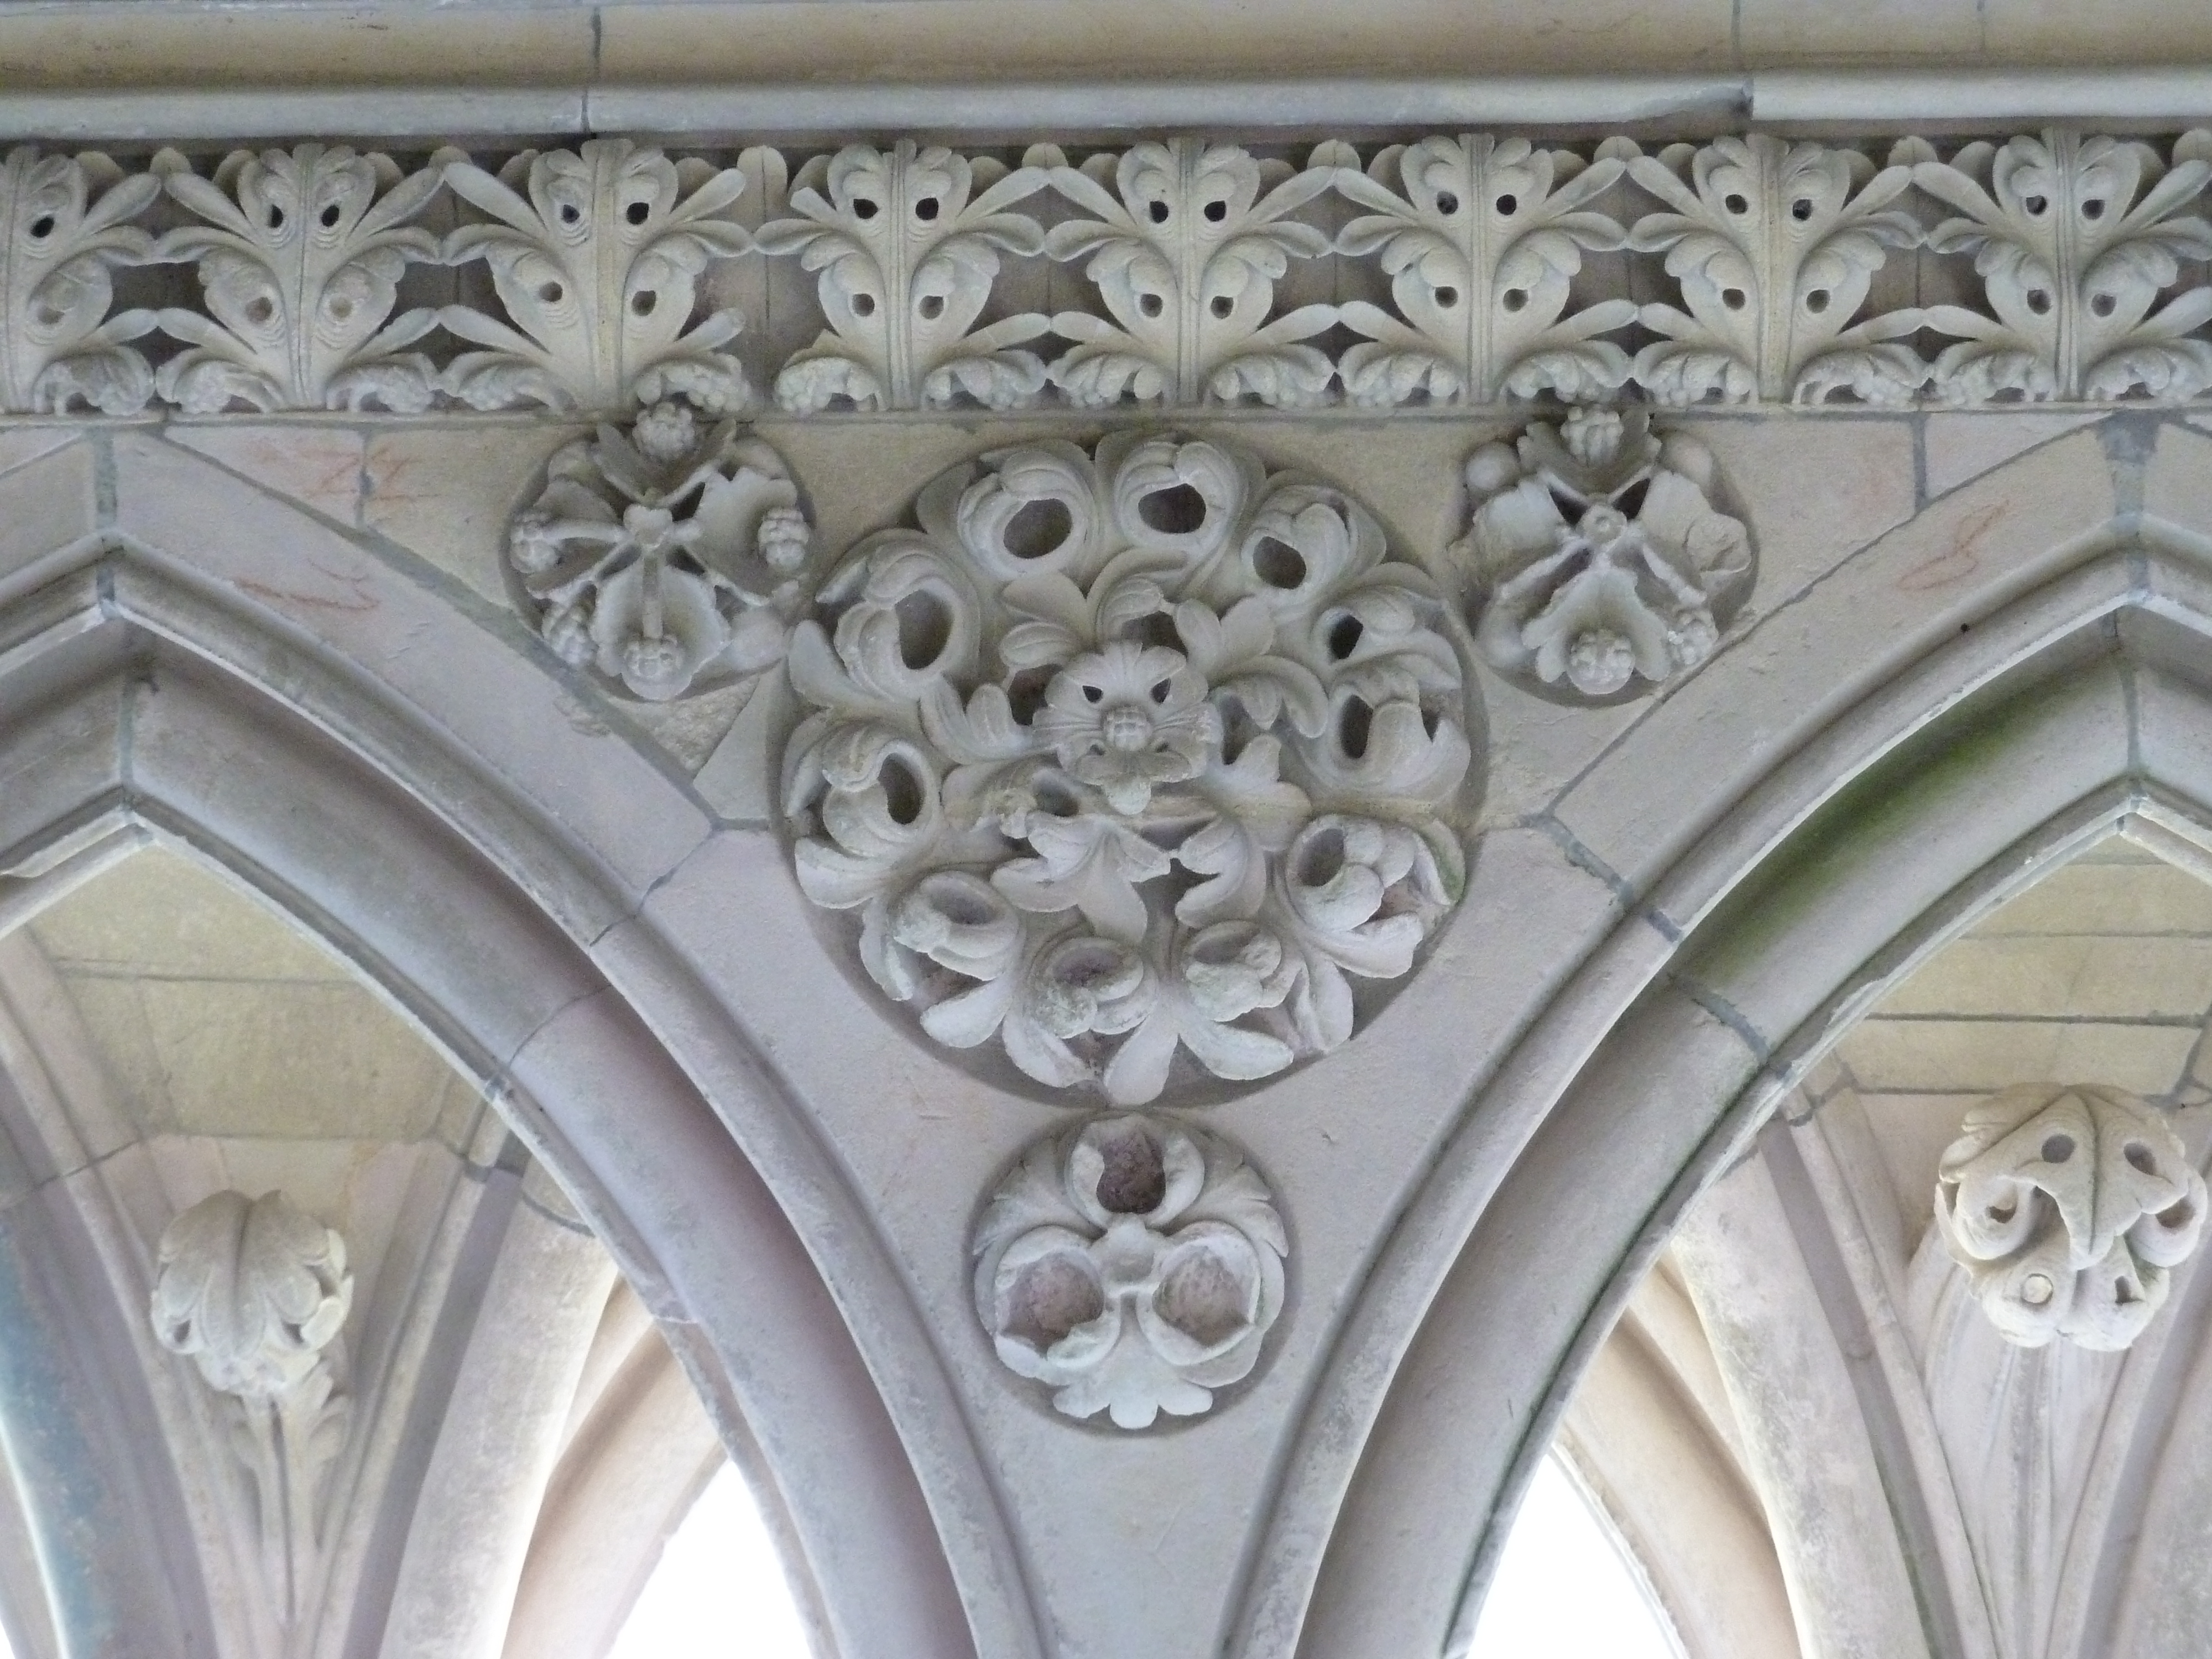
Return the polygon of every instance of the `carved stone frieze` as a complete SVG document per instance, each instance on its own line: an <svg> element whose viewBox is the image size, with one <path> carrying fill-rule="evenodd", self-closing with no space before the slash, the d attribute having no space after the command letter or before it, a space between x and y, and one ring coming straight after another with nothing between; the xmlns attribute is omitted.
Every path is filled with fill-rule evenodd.
<svg viewBox="0 0 2212 1659"><path fill-rule="evenodd" d="M791 628L804 602L799 578L810 554L811 529L785 464L774 450L731 421L704 421L688 401L667 398L646 409L627 429L603 424L596 438L570 442L551 459L544 490L510 525L507 556L547 641L565 661L592 672L611 689L649 702L666 702L699 685L755 679L783 659Z"/></svg>
<svg viewBox="0 0 2212 1659"><path fill-rule="evenodd" d="M1079 1419L1103 1412L1121 1430L1147 1429L1161 1413L1189 1417L1209 1410L1217 1390L1249 1375L1283 1307L1288 1237L1265 1185L1240 1154L1220 1137L1165 1120L1128 1114L1099 1119L1035 1143L994 1193L975 1232L975 1299L978 1314L1002 1362L1018 1375L1048 1385L1055 1409Z"/></svg>
<svg viewBox="0 0 2212 1659"><path fill-rule="evenodd" d="M1471 580L1477 646L1499 672L1588 700L1663 686L1703 663L1752 585L1754 551L1747 526L1714 504L1716 467L1709 451L1686 434L1653 433L1645 411L1575 409L1561 422L1532 422L1514 444L1487 443L1468 460L1466 477L1474 507L1469 532L1453 550Z"/></svg>
<svg viewBox="0 0 2212 1659"><path fill-rule="evenodd" d="M2022 1085L1973 1107L1940 1164L1935 1215L1948 1247L1972 1281L1976 1296L1998 1330L2011 1342L2033 1348L2062 1337L2089 1350L2124 1349L2137 1338L2167 1297L2171 1272L2193 1252L2203 1227L2208 1190L2177 1135L2154 1108L2119 1090L2087 1085Z"/></svg>
<svg viewBox="0 0 2212 1659"><path fill-rule="evenodd" d="M191 1359L208 1386L224 1397L234 1429L232 1443L254 1486L264 1573L284 1623L297 1618L320 1547L321 1506L327 1474L345 1438L350 1403L339 1387L340 1333L350 1310L354 1287L343 1237L297 1209L280 1191L253 1199L228 1190L216 1193L174 1218L159 1241L151 1317L156 1338L170 1352Z"/></svg>
<svg viewBox="0 0 2212 1659"><path fill-rule="evenodd" d="M1167 1090L1178 1049L1216 1078L1254 1080L1346 1042L1356 1019L1352 979L1397 979L1462 887L1462 856L1451 810L1473 761L1460 659L1441 631L1445 601L1428 574L1389 554L1380 525L1356 500L1218 442L1129 431L1086 450L1058 441L998 452L939 477L921 494L917 526L869 537L827 576L792 642L788 673L805 714L781 769L802 889L818 905L859 913L866 971L939 1042L965 1049L996 1041L1021 1072L1054 1089L1097 1088L1117 1103L1146 1103Z"/></svg>
<svg viewBox="0 0 2212 1659"><path fill-rule="evenodd" d="M568 408L618 414L678 394L717 414L743 410L760 385L789 413L934 408L1481 405L1552 394L1570 401L1902 403L2197 398L2212 389L2209 134L2148 142L2057 131L1953 147L1729 136L1653 149L1620 136L1578 149L1492 134L1413 135L1365 150L1334 140L1294 153L1184 137L1074 153L1047 141L998 153L903 139L791 155L764 147L678 157L622 137L479 161L442 149L411 171L384 155L313 143L227 156L204 178L173 150L127 175L105 157L12 151L1 179L7 408L42 413L79 402L118 415L156 400L197 415L234 408ZM149 276L118 308L116 271L146 265L193 265L199 287ZM748 335L732 297L748 284L774 307L773 329ZM802 280L732 276L767 263ZM443 289L416 267L456 266Z"/></svg>

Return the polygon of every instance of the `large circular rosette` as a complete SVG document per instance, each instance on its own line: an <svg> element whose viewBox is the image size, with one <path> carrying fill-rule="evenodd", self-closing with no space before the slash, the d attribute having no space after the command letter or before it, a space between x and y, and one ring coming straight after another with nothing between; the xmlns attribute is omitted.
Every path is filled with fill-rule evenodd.
<svg viewBox="0 0 2212 1659"><path fill-rule="evenodd" d="M1168 1087L1178 1051L1216 1078L1254 1080L1345 1042L1355 1024L1352 981L1401 977L1463 884L1462 854L1452 820L1472 762L1465 690L1436 584L1419 568L1391 559L1372 514L1336 489L1266 468L1228 446L1165 434L1118 434L1091 453L1063 442L1002 451L936 479L921 495L918 527L869 538L831 574L793 639L788 666L806 716L787 747L783 782L802 888L817 904L860 913L866 970L939 1042L964 1049L997 1040L1024 1073L1057 1089L1096 1084L1115 1103L1146 1103Z"/></svg>

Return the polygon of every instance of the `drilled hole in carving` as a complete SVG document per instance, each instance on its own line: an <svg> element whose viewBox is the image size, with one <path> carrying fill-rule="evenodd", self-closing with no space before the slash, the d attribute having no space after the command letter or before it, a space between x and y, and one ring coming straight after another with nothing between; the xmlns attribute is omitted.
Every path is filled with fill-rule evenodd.
<svg viewBox="0 0 2212 1659"><path fill-rule="evenodd" d="M565 290L559 282L547 281L540 285L537 291L537 296L540 302L548 305L558 304L563 300Z"/></svg>
<svg viewBox="0 0 2212 1659"><path fill-rule="evenodd" d="M1142 315L1147 318L1156 319L1163 313L1164 301L1158 293L1146 292L1139 295L1139 308Z"/></svg>
<svg viewBox="0 0 2212 1659"><path fill-rule="evenodd" d="M1226 319L1232 315L1234 309L1234 300L1229 295L1215 295L1211 301L1209 308L1212 316L1219 319Z"/></svg>
<svg viewBox="0 0 2212 1659"><path fill-rule="evenodd" d="M878 205L873 199L866 198L855 198L853 203L853 212L857 218L865 221L872 219L878 212Z"/></svg>
<svg viewBox="0 0 2212 1659"><path fill-rule="evenodd" d="M1985 1212L1990 1221L2000 1224L2009 1223L2017 1214L2017 1206L2014 1200L2008 1198L1989 1205Z"/></svg>
<svg viewBox="0 0 2212 1659"><path fill-rule="evenodd" d="M2106 209L2106 201L2102 198L2091 198L2081 203L2081 210L2084 218L2093 221L2101 219Z"/></svg>
<svg viewBox="0 0 2212 1659"><path fill-rule="evenodd" d="M1164 705L1173 689L1172 681L1164 678L1154 683L1149 689L1149 696L1156 705Z"/></svg>
<svg viewBox="0 0 2212 1659"><path fill-rule="evenodd" d="M2045 290L2036 289L2028 290L2026 295L2026 301L2031 312L2039 315L2047 314L2051 307L2051 295Z"/></svg>
<svg viewBox="0 0 2212 1659"><path fill-rule="evenodd" d="M326 307L328 313L333 320L343 323L350 319L355 309L353 301L343 294L331 297Z"/></svg>
<svg viewBox="0 0 2212 1659"><path fill-rule="evenodd" d="M917 307L919 314L924 320L932 321L939 320L943 317L945 308L945 300L942 295L930 294L921 297Z"/></svg>
<svg viewBox="0 0 2212 1659"><path fill-rule="evenodd" d="M624 210L626 221L632 226L641 226L646 223L650 215L650 205L647 201L638 200L629 203Z"/></svg>
<svg viewBox="0 0 2212 1659"><path fill-rule="evenodd" d="M1006 689L1012 716L1018 724L1028 726L1037 711L1044 706L1046 690L1057 671L1048 665L1020 670L1007 681Z"/></svg>
<svg viewBox="0 0 2212 1659"><path fill-rule="evenodd" d="M939 210L939 200L934 197L923 197L915 204L915 212L916 218L924 222L933 222L938 217Z"/></svg>
<svg viewBox="0 0 2212 1659"><path fill-rule="evenodd" d="M1164 535L1183 535L1195 532L1204 525L1208 513L1205 498L1189 484L1179 483L1144 495L1138 504L1139 516L1148 527Z"/></svg>
<svg viewBox="0 0 2212 1659"><path fill-rule="evenodd" d="M1327 638L1328 646L1333 658L1340 661L1349 658L1357 647L1364 633L1364 625L1358 617L1347 614L1338 618L1329 628Z"/></svg>
<svg viewBox="0 0 2212 1659"><path fill-rule="evenodd" d="M2047 210L2048 200L2041 195L2030 195L2023 198L2023 208L2030 216L2040 216Z"/></svg>
<svg viewBox="0 0 2212 1659"><path fill-rule="evenodd" d="M1103 688L1095 685L1086 684L1082 688L1085 698L1090 703L1097 704L1103 702Z"/></svg>
<svg viewBox="0 0 2212 1659"><path fill-rule="evenodd" d="M258 325L267 324L275 315L275 304L266 296L257 296L244 307L247 320Z"/></svg>
<svg viewBox="0 0 2212 1659"><path fill-rule="evenodd" d="M1146 1214L1158 1208L1166 1195L1166 1175L1161 1146L1148 1133L1131 1131L1099 1144L1103 1166L1096 1191L1101 1207L1117 1214Z"/></svg>
<svg viewBox="0 0 2212 1659"><path fill-rule="evenodd" d="M2156 1158L2149 1147L2140 1141L2130 1141L2124 1147L2124 1155L2127 1162L2136 1170L2148 1175L2155 1175L2157 1171Z"/></svg>
<svg viewBox="0 0 2212 1659"><path fill-rule="evenodd" d="M904 761L894 756L885 761L879 770L878 781L884 795L886 812L894 823L902 825L913 824L921 813L923 793L920 780Z"/></svg>
<svg viewBox="0 0 2212 1659"><path fill-rule="evenodd" d="M1732 192L1724 198L1723 204L1727 211L1732 215L1741 216L1747 213L1749 205L1747 198L1740 193Z"/></svg>
<svg viewBox="0 0 2212 1659"><path fill-rule="evenodd" d="M1721 296L1724 306L1731 311L1740 311L1745 308L1747 300L1746 292L1741 289L1730 288L1723 289Z"/></svg>
<svg viewBox="0 0 2212 1659"><path fill-rule="evenodd" d="M65 319L64 313L49 303L41 302L34 314L36 322L42 327L52 329L59 327Z"/></svg>
<svg viewBox="0 0 2212 1659"><path fill-rule="evenodd" d="M1446 191L1438 192L1436 198L1437 210L1441 216L1449 216L1457 214L1461 207L1460 198L1453 192Z"/></svg>
<svg viewBox="0 0 2212 1659"><path fill-rule="evenodd" d="M1042 498L1026 502L1011 516L1001 534L1002 544L1007 552L1018 558L1030 559L1043 556L1059 550L1072 532L1073 520L1067 507L1058 499Z"/></svg>
<svg viewBox="0 0 2212 1659"><path fill-rule="evenodd" d="M2137 1288L2129 1279L2124 1278L2114 1280L2114 1302L2117 1306L2126 1306L2133 1304L2141 1299Z"/></svg>
<svg viewBox="0 0 2212 1659"><path fill-rule="evenodd" d="M1199 1343L1210 1347L1228 1341L1249 1323L1244 1308L1245 1285L1229 1264L1210 1250L1193 1253L1176 1264L1162 1284L1154 1306L1165 1321Z"/></svg>
<svg viewBox="0 0 2212 1659"><path fill-rule="evenodd" d="M2117 298L2110 293L2100 292L2092 296L2089 307L2094 315L2100 318L2108 318L2113 314L2117 307Z"/></svg>
<svg viewBox="0 0 2212 1659"><path fill-rule="evenodd" d="M1273 537L1261 538L1252 552L1252 568L1260 579L1272 586L1286 590L1295 589L1304 583L1309 572L1306 560L1296 549Z"/></svg>
<svg viewBox="0 0 2212 1659"><path fill-rule="evenodd" d="M42 215L33 222L30 228L30 234L35 240L42 240L52 234L56 224L54 217L51 215Z"/></svg>
<svg viewBox="0 0 2212 1659"><path fill-rule="evenodd" d="M1030 1267L1017 1281L1011 1292L1003 1328L1006 1334L1042 1353L1078 1327L1100 1316L1104 1306L1100 1287L1081 1264L1066 1256L1049 1257Z"/></svg>
<svg viewBox="0 0 2212 1659"><path fill-rule="evenodd" d="M877 306L875 297L871 294L861 292L852 295L850 302L852 310L856 316L865 318L872 316Z"/></svg>
<svg viewBox="0 0 2212 1659"><path fill-rule="evenodd" d="M2045 1139L2039 1150L2039 1155L2043 1162L2054 1164L2066 1163L2075 1151L2075 1143L2070 1136L2062 1133L2054 1133Z"/></svg>
<svg viewBox="0 0 2212 1659"><path fill-rule="evenodd" d="M320 224L326 228L334 228L339 222L343 214L339 204L332 203L324 208L319 216Z"/></svg>
<svg viewBox="0 0 2212 1659"><path fill-rule="evenodd" d="M1372 707L1362 698L1352 696L1347 698L1340 714L1338 730L1339 746L1346 758L1356 761L1364 757L1369 744L1373 715Z"/></svg>
<svg viewBox="0 0 2212 1659"><path fill-rule="evenodd" d="M1528 295L1526 289L1512 288L1503 291L1502 302L1504 310L1510 313L1516 313L1524 309L1528 302Z"/></svg>
<svg viewBox="0 0 2212 1659"><path fill-rule="evenodd" d="M1345 843L1341 830L1333 825L1307 837L1301 848L1296 878L1301 885L1310 888L1323 888L1343 870L1345 860Z"/></svg>
<svg viewBox="0 0 2212 1659"><path fill-rule="evenodd" d="M629 308L634 315L642 318L650 315L656 307L658 297L656 291L649 289L642 289L632 295L629 304Z"/></svg>
<svg viewBox="0 0 2212 1659"><path fill-rule="evenodd" d="M560 208L558 216L562 224L572 226L579 222L581 216L580 209L574 204L563 204Z"/></svg>
<svg viewBox="0 0 2212 1659"><path fill-rule="evenodd" d="M1151 221L1156 224L1165 224L1170 216L1170 208L1165 201L1156 200L1148 204L1148 212Z"/></svg>
<svg viewBox="0 0 2212 1659"><path fill-rule="evenodd" d="M1828 307L1831 301L1831 292L1825 289L1815 289L1808 292L1805 298L1807 311L1816 315L1824 313Z"/></svg>
<svg viewBox="0 0 2212 1659"><path fill-rule="evenodd" d="M1510 216L1517 210L1518 204L1516 195L1509 192L1500 194L1495 200L1495 211L1501 216Z"/></svg>
<svg viewBox="0 0 2212 1659"><path fill-rule="evenodd" d="M951 636L951 617L948 608L933 594L920 589L900 599L894 607L897 619L899 647L902 660L909 669L920 671L934 664L944 651Z"/></svg>
<svg viewBox="0 0 2212 1659"><path fill-rule="evenodd" d="M1227 204L1225 201L1217 199L1206 202L1203 210L1204 217L1210 222L1218 224L1224 222L1227 216Z"/></svg>
<svg viewBox="0 0 2212 1659"><path fill-rule="evenodd" d="M283 209L279 205L271 203L267 210L266 222L268 228L273 230L282 228L285 222L286 215Z"/></svg>
<svg viewBox="0 0 2212 1659"><path fill-rule="evenodd" d="M1809 221L1814 210L1814 205L1811 199L1801 197L1792 200L1790 212L1793 220L1801 223Z"/></svg>

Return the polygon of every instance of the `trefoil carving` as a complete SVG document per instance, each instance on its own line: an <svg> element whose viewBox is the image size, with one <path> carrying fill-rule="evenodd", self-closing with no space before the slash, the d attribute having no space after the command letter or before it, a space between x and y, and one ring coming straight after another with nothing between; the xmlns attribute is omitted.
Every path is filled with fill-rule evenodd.
<svg viewBox="0 0 2212 1659"><path fill-rule="evenodd" d="M788 672L805 716L787 747L782 775L801 887L817 904L860 913L860 959L883 992L917 1008L928 1035L958 1049L996 1041L1023 1073L1054 1089L1097 1088L1117 1103L1144 1103L1166 1091L1178 1049L1218 1079L1254 1080L1344 1042L1356 1018L1351 981L1400 978L1463 884L1453 806L1473 761L1461 664L1441 629L1444 600L1425 572L1389 556L1379 524L1353 499L1219 443L1137 431L1109 436L1092 453L1060 441L997 452L937 478L920 496L917 526L869 537L830 574L793 639Z"/></svg>
<svg viewBox="0 0 2212 1659"><path fill-rule="evenodd" d="M2142 1334L2169 1294L2172 1272L2194 1251L2203 1230L2208 1189L2176 1133L2154 1108L2120 1090L2089 1085L2023 1085L2001 1092L1972 1109L1940 1164L1935 1218L1950 1253L1967 1274L1980 1305L2006 1340L2033 1348L2061 1338L2093 1351L2125 1349Z"/></svg>
<svg viewBox="0 0 2212 1659"><path fill-rule="evenodd" d="M781 661L805 598L802 574L811 549L811 528L782 459L733 421L705 421L687 400L666 398L643 410L627 428L603 423L596 437L568 443L550 460L544 489L510 525L507 557L544 639L565 662L592 673L611 690L648 702L667 702L694 690L736 681L751 683Z"/></svg>
<svg viewBox="0 0 2212 1659"><path fill-rule="evenodd" d="M320 1552L322 1510L328 1473L344 1442L351 1403L342 1389L341 1335L355 1290L341 1234L302 1212L280 1191L250 1200L240 1192L218 1192L174 1218L160 1239L151 1316L155 1336L167 1351L192 1360L207 1386L224 1398L235 1451L252 1483L257 1502L261 1564L283 1623L291 1625L301 1616Z"/></svg>
<svg viewBox="0 0 2212 1659"><path fill-rule="evenodd" d="M1035 1143L992 1195L974 1239L975 1309L1001 1362L1018 1375L1050 1387L1054 1408L1078 1419L1103 1413L1118 1429L1146 1430L1159 1417L1202 1414L1215 1404L1215 1391L1249 1376L1284 1305L1287 1234L1266 1186L1240 1153L1222 1138L1164 1120L1131 1114L1099 1119Z"/></svg>
<svg viewBox="0 0 2212 1659"><path fill-rule="evenodd" d="M1476 645L1498 672L1569 696L1592 701L1668 685L1707 659L1752 585L1754 551L1747 526L1713 503L1717 470L1709 451L1686 434L1653 433L1646 411L1575 409L1559 422L1533 422L1514 443L1487 443L1469 457L1465 475L1474 508L1469 532L1452 550L1471 578Z"/></svg>

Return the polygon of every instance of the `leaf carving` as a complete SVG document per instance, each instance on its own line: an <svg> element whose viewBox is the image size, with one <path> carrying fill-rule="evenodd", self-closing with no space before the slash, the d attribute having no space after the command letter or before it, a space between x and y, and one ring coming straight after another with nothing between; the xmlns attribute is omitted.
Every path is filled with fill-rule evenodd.
<svg viewBox="0 0 2212 1659"><path fill-rule="evenodd" d="M1334 371L1325 354L1306 342L1337 321L1336 307L1315 303L1271 319L1274 287L1292 258L1318 258L1330 248L1324 233L1291 216L1334 184L1338 169L1319 165L1295 173L1284 163L1258 161L1241 148L1178 138L1090 158L1079 168L1059 163L1049 167L1052 187L1089 216L1052 227L1044 248L1056 260L1082 259L1112 321L1084 311L1057 313L1052 329L1077 343L1054 363L1050 378L1077 406L1103 408L1131 398L1140 403L1255 400L1276 407L1308 407L1324 400Z"/></svg>
<svg viewBox="0 0 2212 1659"><path fill-rule="evenodd" d="M79 400L112 416L135 413L154 395L154 379L142 355L124 343L143 336L155 325L153 313L133 309L109 317L113 298L111 269L144 262L151 256L152 236L130 222L159 195L159 179L144 174L125 177L106 155L44 156L24 146L10 151L0 170L0 219L8 232L0 323L6 338L0 405L12 412L62 412Z"/></svg>
<svg viewBox="0 0 2212 1659"><path fill-rule="evenodd" d="M1588 205L1615 184L1625 167L1616 156L1587 165L1569 151L1536 149L1522 138L1434 137L1379 152L1364 173L1348 167L1338 173L1337 189L1370 212L1347 225L1337 240L1340 252L1376 258L1391 281L1398 316L1361 301L1343 307L1343 321L1369 340L1346 351L1340 370L1352 402L1389 406L1425 391L1432 400L1483 404L1549 392L1581 400L1614 392L1627 380L1630 360L1620 346L1597 337L1636 320L1636 307L1626 299L1604 300L1568 317L1571 284L1586 251L1619 248L1625 238L1620 226Z"/></svg>
<svg viewBox="0 0 2212 1659"><path fill-rule="evenodd" d="M1032 256L1043 249L1043 233L1032 217L1006 210L1048 183L1042 168L1007 169L988 158L969 161L945 148L902 141L888 152L858 144L809 162L796 179L789 205L799 216L763 225L756 241L770 256L794 256L817 275L817 295L830 326L814 344L794 356L777 377L775 396L785 409L811 413L841 398L857 408L941 407L965 396L994 409L1009 409L1031 403L1045 384L1044 365L1034 353L1016 348L1048 331L1050 320L1040 313L1021 313L974 329L988 301L1002 252Z"/></svg>
<svg viewBox="0 0 2212 1659"><path fill-rule="evenodd" d="M201 179L174 150L156 156L153 168L173 198L201 220L162 236L155 257L196 262L208 313L170 307L158 313L162 331L188 343L186 349L161 366L157 380L161 395L191 413L214 413L240 403L258 410L380 407L413 414L430 406L437 374L426 355L404 350L436 326L437 313L424 307L392 317L400 278L410 263L435 261L439 246L430 233L410 224L442 186L438 166L406 176L387 156L306 143L291 151L233 152L210 179Z"/></svg>
<svg viewBox="0 0 2212 1659"><path fill-rule="evenodd" d="M744 372L734 357L720 350L743 327L736 310L720 309L692 322L699 279L711 259L735 258L752 246L745 230L722 216L744 189L744 173L692 159L680 163L623 138L587 141L578 151L523 152L494 175L462 160L447 165L446 181L488 222L461 226L447 239L444 256L453 264L485 260L507 319L457 304L440 314L447 330L483 349L462 355L447 370L447 389L475 408L495 409L533 403L553 408L613 410L682 394L709 413L731 412L750 401Z"/></svg>
<svg viewBox="0 0 2212 1659"><path fill-rule="evenodd" d="M1902 405L1926 380L1927 368L1901 340L1923 325L1917 309L1881 313L1852 324L1890 250L1916 246L1919 226L1899 202L1914 179L1903 164L1876 170L1860 153L1755 135L1720 138L1698 149L1683 144L1628 162L1632 179L1668 209L1638 220L1628 240L1638 251L1666 252L1666 270L1679 282L1685 309L1659 302L1642 307L1641 321L1666 337L1638 353L1634 378L1660 402L1686 406L1717 393L1723 401L1820 401L1834 390L1849 389L1869 404Z"/></svg>

